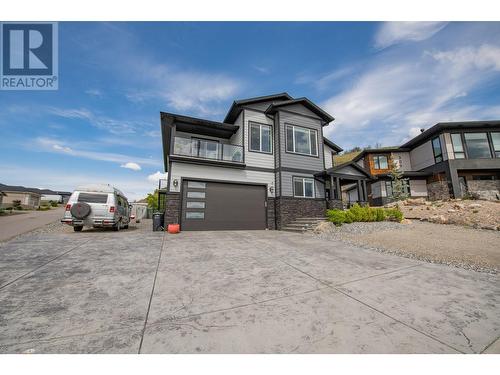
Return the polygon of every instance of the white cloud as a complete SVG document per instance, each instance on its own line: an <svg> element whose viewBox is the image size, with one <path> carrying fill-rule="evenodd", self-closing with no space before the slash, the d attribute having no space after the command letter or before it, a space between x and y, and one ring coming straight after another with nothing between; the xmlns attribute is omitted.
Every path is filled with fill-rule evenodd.
<svg viewBox="0 0 500 375"><path fill-rule="evenodd" d="M167 179L168 173L163 173L159 171L155 172L155 173L148 175L147 180L151 182L158 183L159 180L162 179Z"/></svg>
<svg viewBox="0 0 500 375"><path fill-rule="evenodd" d="M420 128L427 128L438 122L488 119L500 117L500 105L493 105L486 103L471 104L466 101L468 94L488 83L500 71L497 56L500 56L499 47L491 45L483 45L479 47L463 47L442 51L426 52L416 56L405 55L396 59L392 55L370 67L357 78L348 89L322 103L323 107L336 118L334 125L326 129L327 135L332 136L335 142L345 147L359 146L380 142L384 145L396 145L413 135L418 134Z"/></svg>
<svg viewBox="0 0 500 375"><path fill-rule="evenodd" d="M72 156L94 160L119 163L125 165L129 163L138 165L141 164L153 166L158 166L162 165L161 161L153 159L146 158L114 153L109 153L97 151L89 150L76 149L67 145L68 142L61 141L61 140L44 137L39 137L27 145L28 147L33 148L40 151L60 153ZM130 160L134 160L134 162L130 162Z"/></svg>
<svg viewBox="0 0 500 375"><path fill-rule="evenodd" d="M375 37L375 47L381 49L399 43L407 41L420 41L428 39L445 27L447 23L445 22L384 22L380 27Z"/></svg>
<svg viewBox="0 0 500 375"><path fill-rule="evenodd" d="M102 98L104 96L101 90L97 89L89 89L84 92L90 96L92 96Z"/></svg>
<svg viewBox="0 0 500 375"><path fill-rule="evenodd" d="M126 163L121 165L120 167L137 171L141 170L141 166L138 164L134 162L128 162Z"/></svg>
<svg viewBox="0 0 500 375"><path fill-rule="evenodd" d="M131 67L135 72L134 76L142 78L137 87L127 93L126 98L134 103L138 103L160 99L165 102L166 106L180 112L191 112L201 116L211 116L218 115L224 112L226 106L221 106L225 101L233 99L242 86L240 80L229 76L225 74L183 70L178 69L162 64L158 64L148 60L144 60L139 63L135 63Z"/></svg>
<svg viewBox="0 0 500 375"><path fill-rule="evenodd" d="M105 130L116 135L135 134L144 129L149 129L153 126L149 123L141 121L136 121L125 119L119 119L98 115L87 109L83 108L76 109L68 108L47 107L46 109L48 113L59 117L70 119L79 119L88 121L93 126L99 129Z"/></svg>

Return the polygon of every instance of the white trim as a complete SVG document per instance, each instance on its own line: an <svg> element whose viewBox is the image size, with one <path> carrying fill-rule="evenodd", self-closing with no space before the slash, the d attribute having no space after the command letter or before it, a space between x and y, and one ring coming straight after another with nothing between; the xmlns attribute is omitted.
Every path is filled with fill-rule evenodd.
<svg viewBox="0 0 500 375"><path fill-rule="evenodd" d="M285 124L285 143L286 141L285 150L286 152L291 153L308 156L319 157L318 131L316 129L312 129L305 127L289 124ZM295 152L296 146L295 128L302 129L308 132L308 140L310 149L312 152L311 136L311 132L315 132L316 148L316 154L310 153L304 153L296 151ZM287 127L292 127L292 151L288 150Z"/></svg>
<svg viewBox="0 0 500 375"><path fill-rule="evenodd" d="M294 197L303 198L314 199L315 197L315 180L312 178L296 176L293 176L292 179L293 195ZM297 195L295 189L295 180L297 179L301 179L302 183L303 195ZM312 184L312 196L309 196L311 197L305 195L305 186L306 182L311 182Z"/></svg>

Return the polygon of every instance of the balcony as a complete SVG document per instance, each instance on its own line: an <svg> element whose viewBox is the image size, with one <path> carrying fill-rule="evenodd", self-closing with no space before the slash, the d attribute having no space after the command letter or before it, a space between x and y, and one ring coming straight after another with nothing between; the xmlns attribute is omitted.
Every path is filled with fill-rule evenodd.
<svg viewBox="0 0 500 375"><path fill-rule="evenodd" d="M218 141L205 140L201 139L180 137L176 136L174 139L174 144L173 155L177 156L193 158L208 161L215 161L240 164L243 165L244 161L244 151L243 146L237 145L219 143Z"/></svg>

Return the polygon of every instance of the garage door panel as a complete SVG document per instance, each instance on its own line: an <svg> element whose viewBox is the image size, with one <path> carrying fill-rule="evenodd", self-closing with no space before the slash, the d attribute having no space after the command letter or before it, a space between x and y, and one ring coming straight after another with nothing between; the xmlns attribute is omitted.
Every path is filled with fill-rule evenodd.
<svg viewBox="0 0 500 375"><path fill-rule="evenodd" d="M263 186L228 183L206 182L205 189L195 188L196 184L190 184L190 180L183 183L183 204L181 225L183 230L226 230L249 229L266 229L266 211L265 207L266 195L266 188ZM202 194L192 194L198 192L204 192L204 199Z"/></svg>

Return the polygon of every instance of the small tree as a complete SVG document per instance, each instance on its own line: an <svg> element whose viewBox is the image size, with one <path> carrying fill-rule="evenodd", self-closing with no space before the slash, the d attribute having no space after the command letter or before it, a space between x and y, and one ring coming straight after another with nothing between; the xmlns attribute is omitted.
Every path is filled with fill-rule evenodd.
<svg viewBox="0 0 500 375"><path fill-rule="evenodd" d="M147 197L146 198L147 203L149 208L151 208L155 211L158 210L158 191L157 189L153 192L155 193L149 193Z"/></svg>
<svg viewBox="0 0 500 375"><path fill-rule="evenodd" d="M392 180L393 194L393 199L397 201L407 199L409 195L406 188L407 181L403 177L403 173L400 168L398 164L393 160L391 160L391 167L390 176Z"/></svg>
<svg viewBox="0 0 500 375"><path fill-rule="evenodd" d="M21 202L21 200L13 200L12 203L13 207L15 210L19 210L22 209Z"/></svg>

